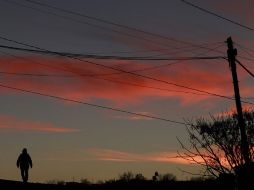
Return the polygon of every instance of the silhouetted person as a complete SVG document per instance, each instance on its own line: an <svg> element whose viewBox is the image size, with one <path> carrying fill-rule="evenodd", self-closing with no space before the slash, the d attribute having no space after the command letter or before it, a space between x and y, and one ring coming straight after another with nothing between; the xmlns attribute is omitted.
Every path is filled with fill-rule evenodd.
<svg viewBox="0 0 254 190"><path fill-rule="evenodd" d="M157 171L156 171L153 177L152 178L153 181L158 181L158 179L159 175Z"/></svg>
<svg viewBox="0 0 254 190"><path fill-rule="evenodd" d="M29 165L32 169L32 161L30 156L27 152L27 150L25 147L22 152L19 156L16 165L17 163L17 167L20 168L21 172L21 175L24 183L25 181L25 184L28 180L28 177Z"/></svg>

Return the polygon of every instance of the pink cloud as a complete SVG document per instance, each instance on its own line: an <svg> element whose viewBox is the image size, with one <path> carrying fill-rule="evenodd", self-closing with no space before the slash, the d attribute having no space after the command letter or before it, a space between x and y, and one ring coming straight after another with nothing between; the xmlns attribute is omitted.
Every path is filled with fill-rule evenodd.
<svg viewBox="0 0 254 190"><path fill-rule="evenodd" d="M65 128L57 127L53 125L48 123L44 123L36 121L26 121L18 119L12 116L1 115L0 118L0 130L17 131L31 131L46 132L63 133L72 132L76 132L80 130L73 128Z"/></svg>
<svg viewBox="0 0 254 190"><path fill-rule="evenodd" d="M153 118L150 118L137 115L133 115L125 116L121 115L117 115L115 116L114 117L114 118L128 120L153 120ZM144 115L152 115L150 116L154 115L148 112L136 112L136 113Z"/></svg>
<svg viewBox="0 0 254 190"><path fill-rule="evenodd" d="M182 164L189 164L192 162L187 161L187 160L180 157L179 157L178 153L174 152L163 152L147 153L141 154L125 152L112 150L110 149L90 149L86 150L87 154L91 156L93 159L98 160L106 161L125 162L164 162Z"/></svg>
<svg viewBox="0 0 254 190"><path fill-rule="evenodd" d="M172 98L178 99L183 105L188 104L193 104L207 100L212 96L206 96L191 94L191 92L197 92L175 86L122 73L120 74L96 76L90 77L81 75L88 74L106 74L117 73L117 71L107 69L82 62L57 58L28 57L29 60L15 59L7 57L0 57L0 61L1 71L21 73L32 73L53 75L69 75L66 77L41 77L2 75L1 83L11 86L58 96L79 100L91 101L97 99L103 99L120 105L135 104L142 103L145 97ZM142 74L166 81L211 92L221 94L231 97L233 93L230 72L226 64L201 62L189 62L187 63L180 63L170 67L165 67L162 69L151 70L147 75L144 71ZM99 63L120 68L129 71L133 71L139 69L148 67L146 63L140 62L118 61L110 61L104 62L100 61ZM254 91L253 87L242 84L241 88L246 96L252 94ZM1 88L2 92L14 93L12 91ZM218 64L221 69L218 70L214 64ZM214 66L206 66L211 63ZM150 87L155 87L158 89L148 88ZM186 90L188 93L181 92ZM163 62L162 65L168 62ZM50 66L45 66L45 64Z"/></svg>
<svg viewBox="0 0 254 190"><path fill-rule="evenodd" d="M182 164L187 165L200 163L204 163L204 161L202 157L197 155L193 157L192 158L187 156L183 153L179 153L182 155L178 155L180 154L176 152L159 152L145 153L141 154L135 153L125 152L108 149L102 149L94 148L92 149L87 149L86 151L90 158L91 159L99 160L103 161L122 162L159 162L177 164ZM218 153L218 155L220 160L223 165L223 166L228 167L229 165L223 153ZM202 150L200 150L203 155L208 155Z"/></svg>

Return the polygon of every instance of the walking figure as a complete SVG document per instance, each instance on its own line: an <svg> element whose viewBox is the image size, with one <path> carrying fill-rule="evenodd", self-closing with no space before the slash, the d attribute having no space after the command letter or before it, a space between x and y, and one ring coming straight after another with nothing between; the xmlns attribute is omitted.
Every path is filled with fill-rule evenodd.
<svg viewBox="0 0 254 190"><path fill-rule="evenodd" d="M22 152L19 156L16 165L17 163L17 167L20 168L21 172L21 175L24 183L25 181L25 184L28 180L28 175L29 165L32 169L32 161L30 156L27 152L27 150L25 147Z"/></svg>

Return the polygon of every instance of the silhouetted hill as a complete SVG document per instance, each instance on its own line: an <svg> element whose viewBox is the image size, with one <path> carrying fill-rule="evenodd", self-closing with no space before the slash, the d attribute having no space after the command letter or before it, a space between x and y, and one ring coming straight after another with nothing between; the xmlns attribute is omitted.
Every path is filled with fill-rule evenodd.
<svg viewBox="0 0 254 190"><path fill-rule="evenodd" d="M29 183L25 184L23 182L7 180L0 180L0 189L3 190L35 190L47 190L62 189L56 185L50 184L33 183Z"/></svg>
<svg viewBox="0 0 254 190"><path fill-rule="evenodd" d="M24 184L24 183L16 181L4 180L0 180L0 189L3 190L205 190L231 190L230 184L222 184L216 180L198 181L177 181L159 182L155 182L146 180L142 181L131 181L127 182L123 181L117 181L107 182L100 184L86 184L71 182L63 184L52 184L30 183Z"/></svg>

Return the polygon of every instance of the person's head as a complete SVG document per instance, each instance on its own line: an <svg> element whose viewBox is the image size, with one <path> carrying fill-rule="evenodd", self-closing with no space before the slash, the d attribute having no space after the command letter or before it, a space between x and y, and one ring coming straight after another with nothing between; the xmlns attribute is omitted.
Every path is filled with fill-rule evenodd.
<svg viewBox="0 0 254 190"><path fill-rule="evenodd" d="M22 151L23 154L27 154L27 149L25 147Z"/></svg>

